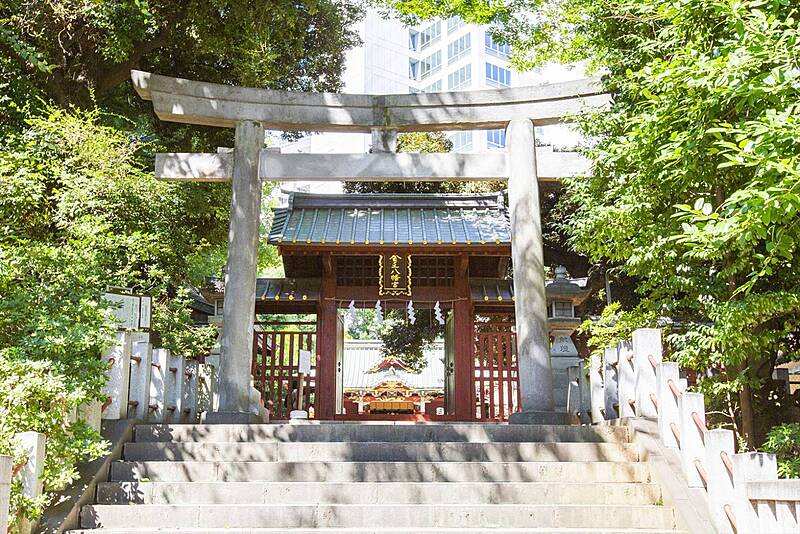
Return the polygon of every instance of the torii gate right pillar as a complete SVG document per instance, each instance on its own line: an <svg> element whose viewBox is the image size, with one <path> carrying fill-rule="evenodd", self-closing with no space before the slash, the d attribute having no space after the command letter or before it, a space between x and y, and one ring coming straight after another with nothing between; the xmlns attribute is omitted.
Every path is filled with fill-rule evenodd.
<svg viewBox="0 0 800 534"><path fill-rule="evenodd" d="M510 120L507 128L506 143L509 179L508 183L512 241L512 255L515 297L515 308L520 392L523 413L514 416L511 421L539 423L555 422L552 375L547 320L542 232L533 122L526 119Z"/></svg>

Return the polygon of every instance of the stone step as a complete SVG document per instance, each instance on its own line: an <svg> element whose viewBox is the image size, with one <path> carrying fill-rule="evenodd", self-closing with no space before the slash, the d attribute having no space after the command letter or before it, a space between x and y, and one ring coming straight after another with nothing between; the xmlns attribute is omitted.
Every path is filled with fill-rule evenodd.
<svg viewBox="0 0 800 534"><path fill-rule="evenodd" d="M140 481L147 480L169 482L263 481L330 482L380 482L389 480L399 482L548 482L571 481L594 482L649 482L649 471L645 463L589 462L351 462L173 462L168 461L142 462L118 462L112 463L109 478L113 481Z"/></svg>
<svg viewBox="0 0 800 534"><path fill-rule="evenodd" d="M301 505L272 504L266 505L91 505L82 508L80 525L84 528L129 528L134 524L138 529L155 528L167 529L184 528L243 528L254 527L289 528L373 528L377 525L391 525L396 528L411 529L417 527L442 528L471 527L526 527L533 525L542 528L617 528L672 529L675 523L673 509L663 506L641 505L468 505Z"/></svg>
<svg viewBox="0 0 800 534"><path fill-rule="evenodd" d="M627 429L620 427L559 426L555 425L518 425L477 423L455 424L386 424L339 423L335 424L306 424L298 425L276 424L248 425L138 425L135 430L135 442L331 442L473 442L477 443L498 442L587 442L628 441Z"/></svg>
<svg viewBox="0 0 800 534"><path fill-rule="evenodd" d="M353 529L327 528L309 529L305 528L202 528L172 528L171 532L191 534L263 534L278 533L301 534L454 534L565 534L683 534L672 529L654 529L650 528L638 529L616 528L479 528L467 528L463 527L451 528L416 528L410 529L381 527L377 529L373 528L357 528ZM104 534L164 534L164 530L158 529L138 529L73 530L68 532L72 534L96 534L100 532Z"/></svg>
<svg viewBox="0 0 800 534"><path fill-rule="evenodd" d="M175 482L113 482L98 484L97 504L346 504L561 504L655 504L662 496L656 484L614 483L603 484L581 483L507 483L487 482L399 483L395 482L337 483L293 482L227 482L205 483Z"/></svg>
<svg viewBox="0 0 800 534"><path fill-rule="evenodd" d="M289 462L310 460L319 461L442 461L638 461L637 449L632 444L603 443L475 443L453 442L419 443L364 442L349 443L341 442L254 443L244 442L219 443L207 442L197 443L146 442L125 444L124 459L134 461L170 460L185 461L280 461Z"/></svg>

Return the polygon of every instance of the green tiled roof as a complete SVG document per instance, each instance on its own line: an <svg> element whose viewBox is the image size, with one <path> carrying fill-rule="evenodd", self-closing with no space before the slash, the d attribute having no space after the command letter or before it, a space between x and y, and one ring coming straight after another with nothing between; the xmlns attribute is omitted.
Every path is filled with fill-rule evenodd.
<svg viewBox="0 0 800 534"><path fill-rule="evenodd" d="M274 209L274 219L268 239L269 243L362 245L367 244L444 244L448 245L493 244L510 244L510 222L508 213L500 194L361 194L327 195L291 193L288 207Z"/></svg>
<svg viewBox="0 0 800 534"><path fill-rule="evenodd" d="M320 279L316 278L258 278L256 284L256 300L316 301L319 299Z"/></svg>

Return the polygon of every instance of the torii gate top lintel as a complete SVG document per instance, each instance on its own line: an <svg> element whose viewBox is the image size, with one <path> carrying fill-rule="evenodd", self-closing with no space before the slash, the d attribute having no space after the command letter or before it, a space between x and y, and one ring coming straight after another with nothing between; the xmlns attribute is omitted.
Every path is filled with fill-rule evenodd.
<svg viewBox="0 0 800 534"><path fill-rule="evenodd" d="M160 119L175 122L232 128L240 121L260 122L267 129L298 131L343 131L367 133L376 129L403 131L435 131L504 128L511 119L528 118L537 126L562 122L564 117L578 113L586 107L600 107L608 103L610 96L602 92L599 77L526 87L457 92L381 95L300 92L229 86L166 76L133 70L131 76L136 91L144 99L152 101L156 114Z"/></svg>

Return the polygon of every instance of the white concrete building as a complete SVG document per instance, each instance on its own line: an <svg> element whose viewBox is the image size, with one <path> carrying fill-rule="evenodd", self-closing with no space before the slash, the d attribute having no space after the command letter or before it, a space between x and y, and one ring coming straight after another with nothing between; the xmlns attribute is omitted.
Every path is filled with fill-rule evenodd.
<svg viewBox="0 0 800 534"><path fill-rule="evenodd" d="M362 45L347 52L343 92L359 94L390 94L474 90L522 86L571 80L585 77L582 69L555 65L526 72L517 72L509 62L510 46L496 43L485 26L465 24L458 16L410 27L395 19L386 19L377 10L369 9L365 17L357 24ZM371 136L362 134L327 133L309 135L297 142L283 144L281 151L295 153L357 153L370 151ZM483 152L505 148L505 130L451 132L449 136L456 152ZM545 142L560 145L575 145L580 139L563 125L537 129L537 137ZM291 189L312 192L341 192L340 182L292 183Z"/></svg>

